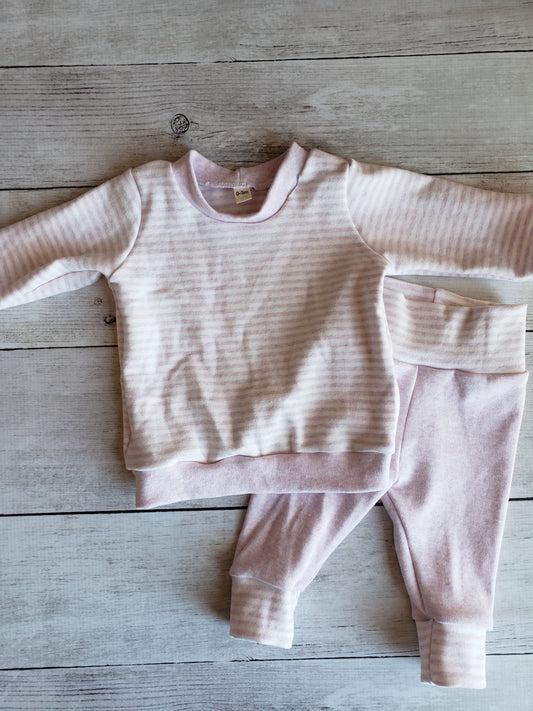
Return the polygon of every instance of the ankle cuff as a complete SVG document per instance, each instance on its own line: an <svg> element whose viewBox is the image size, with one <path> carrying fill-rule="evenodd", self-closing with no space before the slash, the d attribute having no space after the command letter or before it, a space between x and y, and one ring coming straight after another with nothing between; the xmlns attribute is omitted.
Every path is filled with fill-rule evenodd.
<svg viewBox="0 0 533 711"><path fill-rule="evenodd" d="M440 686L482 689L486 687L485 664L485 652L486 630L455 624L442 623L432 620L416 621L420 652L421 668L421 681L431 683Z"/></svg>
<svg viewBox="0 0 533 711"><path fill-rule="evenodd" d="M233 577L232 588L230 620L230 635L236 638L245 639L263 644L289 649L292 645L294 630L294 612L298 599L299 593L295 591L286 591L254 578Z"/></svg>

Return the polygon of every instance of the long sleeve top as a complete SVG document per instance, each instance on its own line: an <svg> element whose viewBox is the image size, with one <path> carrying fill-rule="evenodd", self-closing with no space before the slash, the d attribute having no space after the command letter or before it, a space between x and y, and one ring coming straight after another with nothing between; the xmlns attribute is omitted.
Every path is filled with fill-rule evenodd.
<svg viewBox="0 0 533 711"><path fill-rule="evenodd" d="M533 196L491 192L404 170L359 163L317 150L307 151L295 143L281 156L261 165L233 170L216 165L193 150L176 162L155 161L126 172L70 202L0 230L0 309L85 286L104 274L116 300L124 421L125 465L136 473L138 506L149 507L192 498L264 491L360 491L385 489L394 442L398 405L389 332L382 300L385 275L417 274L456 275L520 279L533 277Z"/></svg>

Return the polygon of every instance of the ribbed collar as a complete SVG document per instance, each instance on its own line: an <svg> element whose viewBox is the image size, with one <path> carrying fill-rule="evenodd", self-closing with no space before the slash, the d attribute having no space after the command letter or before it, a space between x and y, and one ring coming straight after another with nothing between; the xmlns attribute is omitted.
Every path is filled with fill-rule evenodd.
<svg viewBox="0 0 533 711"><path fill-rule="evenodd" d="M258 222L266 220L278 212L298 183L299 177L303 170L309 154L306 150L294 142L285 153L267 162L250 167L238 168L233 170L217 165L193 149L172 165L174 178L180 190L191 203L203 214L213 219L229 222ZM241 215L222 212L218 211L211 206L202 193L200 185L231 188L250 187L257 189L269 189L264 201L257 212Z"/></svg>

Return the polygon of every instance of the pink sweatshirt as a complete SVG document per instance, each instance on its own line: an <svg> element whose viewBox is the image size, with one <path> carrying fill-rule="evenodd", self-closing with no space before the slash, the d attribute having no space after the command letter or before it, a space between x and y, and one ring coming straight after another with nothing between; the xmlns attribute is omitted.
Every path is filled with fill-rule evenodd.
<svg viewBox="0 0 533 711"><path fill-rule="evenodd" d="M419 274L487 276L516 279L533 276L533 197L485 191L402 170L362 164L293 144L285 154L263 165L233 171L216 165L192 150L175 163L156 161L128 171L73 201L0 230L0 308L6 308L86 285L105 275L116 299L124 418L125 465L136 473L138 507L150 507L193 498L252 492L341 491L360 492L386 488L398 414L398 400L383 301L384 275Z"/></svg>

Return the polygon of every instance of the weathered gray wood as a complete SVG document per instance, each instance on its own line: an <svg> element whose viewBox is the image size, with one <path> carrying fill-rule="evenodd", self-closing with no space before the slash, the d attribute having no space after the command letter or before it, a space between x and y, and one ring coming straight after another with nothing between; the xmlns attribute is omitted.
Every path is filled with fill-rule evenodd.
<svg viewBox="0 0 533 711"><path fill-rule="evenodd" d="M122 709L132 711L386 711L456 711L462 709L469 711L530 711L531 662L527 656L489 656L487 660L488 689L481 691L439 688L419 683L418 659L408 658L295 660L288 664L283 661L255 662L232 662L70 669L53 669L0 672L0 687L3 691L0 708L12 711L106 711Z"/></svg>
<svg viewBox="0 0 533 711"><path fill-rule="evenodd" d="M134 479L124 468L122 456L122 429L118 364L118 356L115 348L0 351L0 382L2 386L2 397L0 401L0 479L1 483L0 514L129 510L134 508ZM533 390L530 383L511 494L514 498L533 496L531 465L533 461ZM193 507L241 505L247 500L241 496L192 503ZM533 334L528 334L528 365L533 370ZM191 505L179 503L179 508Z"/></svg>
<svg viewBox="0 0 533 711"><path fill-rule="evenodd" d="M229 581L228 572L242 511L194 511L96 515L4 517L0 519L2 586L0 667L4 669L258 659L283 660L329 657L417 656L417 642L406 596L392 546L392 530L382 507L375 507L328 561L317 578L301 596L297 610L295 645L286 651L228 637ZM502 553L497 597L495 630L488 635L488 653L533 653L533 563L531 529L532 501L511 503Z"/></svg>
<svg viewBox="0 0 533 711"><path fill-rule="evenodd" d="M220 61L368 56L465 52L527 50L533 48L531 36L532 17L530 5L513 0L495 3L450 1L445 3L419 0L415 4L362 0L338 2L333 6L318 0L295 2L276 0L266 3L254 1L177 3L167 0L148 6L140 0L129 0L116 3L94 0L81 3L71 0L51 4L21 0L11 0L3 9L1 42L4 65L124 64Z"/></svg>
<svg viewBox="0 0 533 711"><path fill-rule="evenodd" d="M17 307L0 311L0 350L20 348L41 348L64 347L77 348L85 346L113 346L117 345L116 318L116 308L112 293L102 278L97 283L82 289Z"/></svg>
<svg viewBox="0 0 533 711"><path fill-rule="evenodd" d="M87 189L79 188L23 190L16 190L12 191L8 190L0 191L0 228L30 216L42 210L64 203L81 195Z"/></svg>
<svg viewBox="0 0 533 711"><path fill-rule="evenodd" d="M115 348L88 349L84 346L115 345L113 301L102 282L88 289L0 314L0 347L72 346L69 359L53 351L0 354L0 512L106 511L96 515L0 516L0 667L0 710L110 709L250 710L355 709L530 710L532 694L531 501L513 501L502 554L494 632L489 634L488 691L437 690L420 684L416 641L384 511L377 507L335 554L299 602L295 650L283 652L227 638L228 571L242 510L111 514L133 507L133 481L123 468L120 449L120 403ZM531 191L533 170L532 4L518 0L396 3L356 0L331 6L318 0L223 3L209 0L193 3L85 0L5 0L0 11L1 65L24 67L0 73L0 188L40 188L0 193L0 225L62 201L132 165L156 158L175 159L191 145L219 163L250 163L270 158L293 139L350 156L436 173L476 173L458 178L488 187ZM532 389L531 385L513 496L531 496ZM469 282L447 282L463 293L533 303L530 287ZM178 143L170 134L170 118L184 112L192 126ZM345 659L370 654L391 657ZM14 670L25 665L52 669ZM34 391L39 374L46 382Z"/></svg>
<svg viewBox="0 0 533 711"><path fill-rule="evenodd" d="M9 169L0 174L0 188L69 187L93 185L147 159L177 157L190 145L219 162L257 162L273 156L292 139L373 162L384 162L428 172L532 171L533 167L533 124L524 120L533 110L533 53L449 56L444 63L441 57L403 57L392 60L380 58L329 61L231 64L6 69L0 72L3 109L0 114L0 152ZM170 119L181 112L192 122L183 144L177 144L170 133Z"/></svg>

